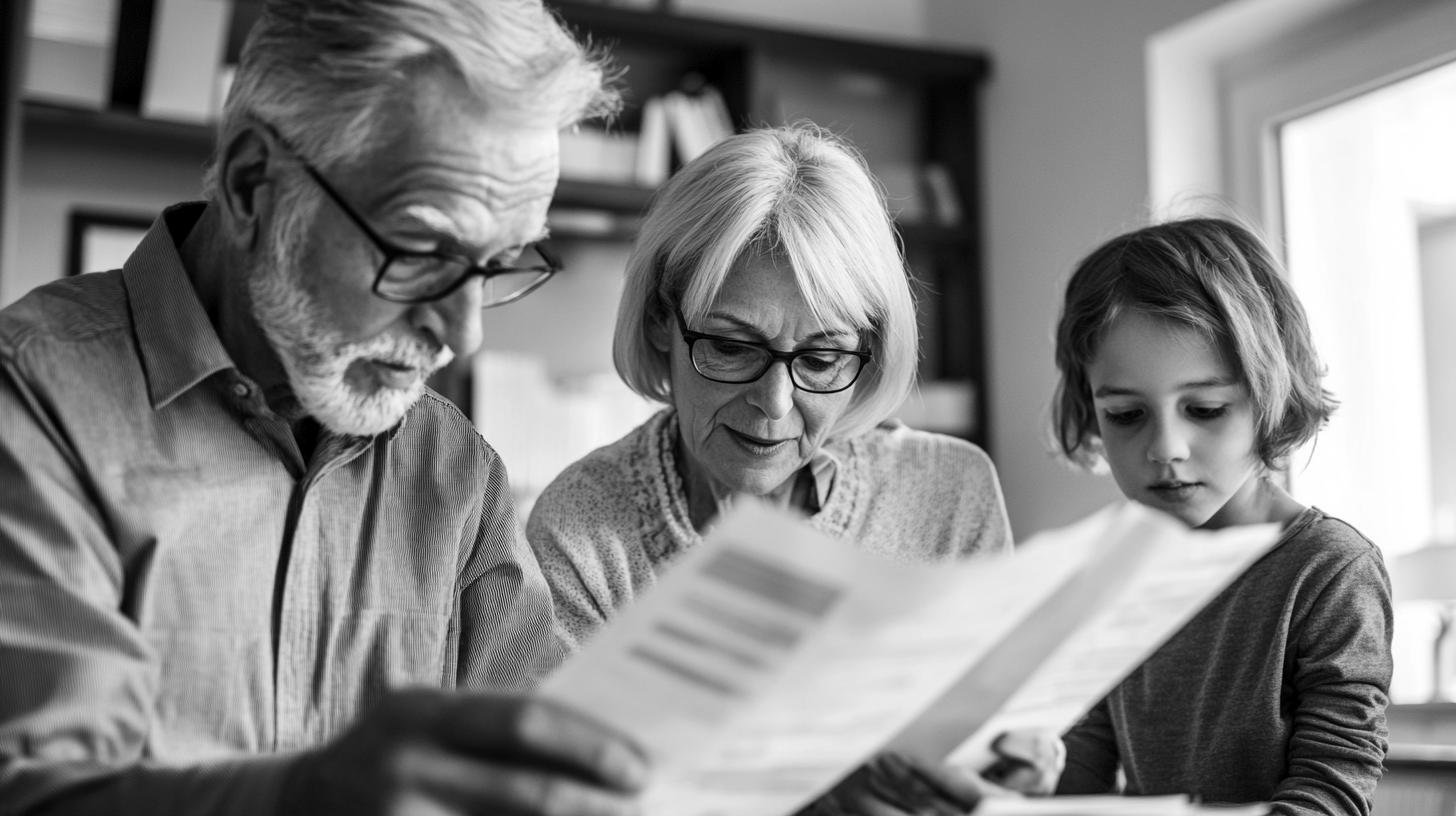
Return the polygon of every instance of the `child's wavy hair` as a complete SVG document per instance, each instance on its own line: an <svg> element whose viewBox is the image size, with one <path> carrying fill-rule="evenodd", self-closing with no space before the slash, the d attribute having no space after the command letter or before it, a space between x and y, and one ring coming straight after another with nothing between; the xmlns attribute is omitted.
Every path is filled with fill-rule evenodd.
<svg viewBox="0 0 1456 816"><path fill-rule="evenodd" d="M1231 360L1254 402L1257 454L1268 469L1281 469L1288 454L1316 435L1338 404L1321 383L1324 373L1313 345L1305 313L1273 253L1251 229L1224 217L1195 217L1161 223L1120 235L1094 250L1079 263L1068 283L1056 334L1055 360L1060 375L1052 407L1052 429L1061 454L1082 467L1095 467L1101 459L1101 442L1087 370L1109 328L1124 314L1140 313L1194 329L1215 342Z"/></svg>

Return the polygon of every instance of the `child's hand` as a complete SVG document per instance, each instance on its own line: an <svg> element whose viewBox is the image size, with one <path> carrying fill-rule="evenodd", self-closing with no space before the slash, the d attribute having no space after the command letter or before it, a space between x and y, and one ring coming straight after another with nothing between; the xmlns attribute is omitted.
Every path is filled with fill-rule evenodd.
<svg viewBox="0 0 1456 816"><path fill-rule="evenodd" d="M989 783L970 770L937 763L923 763L909 756L895 753L883 753L867 762L809 808L797 816L961 816L976 806L983 797L1018 794Z"/></svg>
<svg viewBox="0 0 1456 816"><path fill-rule="evenodd" d="M982 777L995 785L1028 795L1041 796L1050 795L1054 792L1066 759L1065 747L1057 733L1049 730L1026 728L1004 732L993 741L992 748L1000 757L991 767L982 772Z"/></svg>

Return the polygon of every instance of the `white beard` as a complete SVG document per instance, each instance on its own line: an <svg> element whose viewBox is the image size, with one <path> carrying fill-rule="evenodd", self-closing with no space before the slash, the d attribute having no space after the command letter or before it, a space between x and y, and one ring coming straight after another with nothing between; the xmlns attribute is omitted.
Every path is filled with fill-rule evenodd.
<svg viewBox="0 0 1456 816"><path fill-rule="evenodd" d="M330 327L327 315L297 281L300 270L290 262L291 253L281 243L275 243L271 267L255 269L248 282L255 317L282 363L293 391L303 409L324 427L338 434L370 437L394 427L424 392L424 377L448 363L454 354L447 346L434 350L419 340L386 333L361 342L346 342ZM361 391L345 377L354 361L380 359L413 368L422 375L406 389L377 385L371 392Z"/></svg>

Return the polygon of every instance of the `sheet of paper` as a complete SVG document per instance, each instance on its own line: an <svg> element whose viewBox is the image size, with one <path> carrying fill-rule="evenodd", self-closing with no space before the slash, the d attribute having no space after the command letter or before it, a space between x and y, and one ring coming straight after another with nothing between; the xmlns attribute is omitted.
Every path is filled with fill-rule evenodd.
<svg viewBox="0 0 1456 816"><path fill-rule="evenodd" d="M936 564L895 563L823 536L798 519L753 504L730 511L700 547L684 555L651 592L625 610L543 685L542 694L582 709L632 737L652 757L655 775L642 803L648 816L784 816L811 800L898 734L918 734L920 748L934 744L941 759L1002 707L1057 647L1141 575L1132 565L1157 561L1148 552L1161 544L1186 545L1181 524L1134 505L1118 505L1018 547L1015 555ZM932 723L929 739L911 723Z"/></svg>
<svg viewBox="0 0 1456 816"><path fill-rule="evenodd" d="M1214 816L1266 816L1269 807L1265 804L1207 807L1190 802L1188 797L1179 795L1169 796L1129 797L1104 795L1100 796L1071 796L1044 798L1013 798L985 799L973 812L973 816L1104 816Z"/></svg>
<svg viewBox="0 0 1456 816"><path fill-rule="evenodd" d="M998 710L951 753L950 761L984 769L995 758L990 746L996 735L1015 728L1043 728L1060 732L1069 727L1273 545L1280 533L1277 525L1242 526L1214 532L1187 529L1167 516L1127 517L1127 526L1109 534L1127 541L1154 542L1123 558L1122 588L1077 627L1074 634L1056 645L1049 654L1036 655L1029 661L1037 666ZM1035 616L1015 634L1019 642L1035 641L1035 630L1042 622Z"/></svg>
<svg viewBox="0 0 1456 816"><path fill-rule="evenodd" d="M701 546L683 556L652 592L627 609L544 684L541 694L572 704L634 737L654 760L654 781L645 798L645 813L676 816L787 813L811 799L875 751L1071 575L1091 554L1091 540L1067 540L1067 549L935 565L893 563L819 534L799 520L750 505L728 514Z"/></svg>

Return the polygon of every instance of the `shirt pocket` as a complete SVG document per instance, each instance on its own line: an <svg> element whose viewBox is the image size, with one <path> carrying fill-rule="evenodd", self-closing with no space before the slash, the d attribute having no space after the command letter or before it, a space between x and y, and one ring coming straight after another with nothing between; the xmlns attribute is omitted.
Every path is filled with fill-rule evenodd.
<svg viewBox="0 0 1456 816"><path fill-rule="evenodd" d="M155 706L155 722L148 743L148 754L159 759L201 760L243 752L258 752L267 742L267 725L271 708L268 691L272 686L268 643L261 638L227 631L148 629L143 632L158 656L159 682Z"/></svg>
<svg viewBox="0 0 1456 816"><path fill-rule="evenodd" d="M347 725L390 690L408 687L442 688L446 666L454 664L445 658L449 642L450 615L416 611L363 609L349 613L334 630L321 670L329 676L323 685L339 691L332 704L336 729Z"/></svg>

